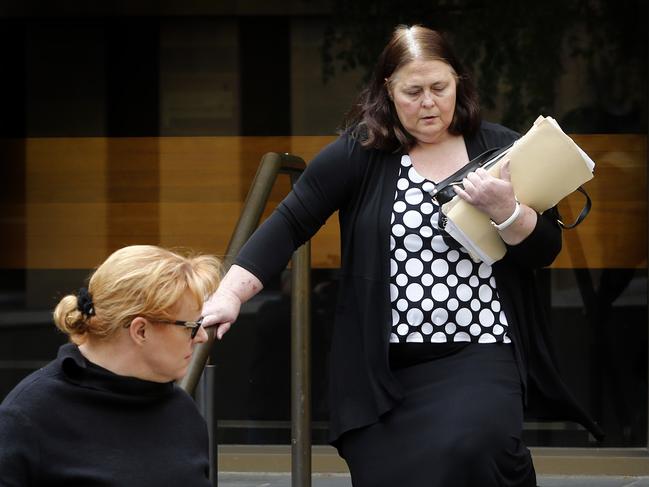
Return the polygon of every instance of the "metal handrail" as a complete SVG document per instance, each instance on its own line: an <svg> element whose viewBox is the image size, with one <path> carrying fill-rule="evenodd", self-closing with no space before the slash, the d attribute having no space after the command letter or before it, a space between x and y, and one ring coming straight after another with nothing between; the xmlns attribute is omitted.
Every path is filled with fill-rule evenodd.
<svg viewBox="0 0 649 487"><path fill-rule="evenodd" d="M311 420L310 357L310 242L306 242L292 255L291 328L291 413L292 485L299 487L311 487L311 435L310 424ZM267 153L262 158L229 243L223 263L225 270L229 269L240 249L258 226L264 209L277 176L281 173L290 175L292 186L306 166L303 159L287 153ZM208 331L208 340L196 347L187 372L180 382L180 387L192 395L207 364L215 338L215 330L212 326ZM216 471L212 475L216 479ZM215 439L211 444L216 445Z"/></svg>

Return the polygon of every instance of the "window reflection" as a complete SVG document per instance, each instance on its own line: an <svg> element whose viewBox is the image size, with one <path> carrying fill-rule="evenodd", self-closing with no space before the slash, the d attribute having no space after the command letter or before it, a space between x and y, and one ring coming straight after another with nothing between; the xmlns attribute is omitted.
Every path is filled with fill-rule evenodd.
<svg viewBox="0 0 649 487"><path fill-rule="evenodd" d="M59 296L79 286L92 267L115 248L133 242L190 247L202 252L223 253L259 160L266 151L293 152L308 160L334 137L339 122L363 80L362 69L338 70L324 82L321 46L329 21L320 11L308 16L282 14L276 17L223 15L113 18L1 18L2 53L7 74L0 82L6 121L0 121L0 233L0 398L24 376L53 358L63 339L51 324L50 311ZM596 178L587 186L595 205L585 224L564 234L564 250L552 269L538 273L552 317L553 339L564 377L577 396L608 432L604 446L637 447L647 444L647 210L645 117L628 115L647 111L635 94L622 124L609 116L606 121L570 109L588 102L577 81L585 75L576 64L560 78L555 109L568 126L597 163ZM215 349L220 443L290 443L290 310L287 272L247 306L236 326ZM326 443L328 346L335 304L339 253L335 216L315 239L313 253L313 395L314 443ZM530 418L526 425L527 443L539 446L595 446L585 431L571 423L543 423ZM278 182L267 211L288 191L287 181ZM564 215L575 211L581 200L562 202ZM486 109L486 118L498 120L503 112L496 106ZM282 36L270 36L280 24Z"/></svg>

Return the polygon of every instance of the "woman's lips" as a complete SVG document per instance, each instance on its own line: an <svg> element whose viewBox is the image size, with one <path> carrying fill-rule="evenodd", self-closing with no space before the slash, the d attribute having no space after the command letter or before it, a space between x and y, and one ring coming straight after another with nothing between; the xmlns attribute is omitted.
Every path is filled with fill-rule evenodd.
<svg viewBox="0 0 649 487"><path fill-rule="evenodd" d="M426 117L422 117L421 120L426 123L431 123L435 121L438 117L436 116L430 116Z"/></svg>

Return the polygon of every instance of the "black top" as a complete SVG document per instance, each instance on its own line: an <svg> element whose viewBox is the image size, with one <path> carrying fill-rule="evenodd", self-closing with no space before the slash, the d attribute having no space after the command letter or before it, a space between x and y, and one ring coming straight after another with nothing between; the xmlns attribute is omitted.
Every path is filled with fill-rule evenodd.
<svg viewBox="0 0 649 487"><path fill-rule="evenodd" d="M392 374L389 362L389 338L391 325L390 278L390 218L402 152L389 153L364 147L348 132L321 151L308 166L289 194L242 248L235 262L255 275L265 284L286 265L294 250L314 235L332 213L338 210L341 233L341 274L330 361L330 438L333 443L345 431L374 423L403 398L401 387ZM509 322L509 335L513 341L522 381L537 418L576 420L583 424L597 437L601 437L601 431L575 402L558 374L547 335L546 317L536 289L534 270L551 264L561 249L561 231L551 210L537 218L536 227L524 241L515 246L509 246L504 258L494 264L493 269L502 305ZM518 134L501 126L483 122L477 135L464 139L470 160L488 149L508 145Z"/></svg>
<svg viewBox="0 0 649 487"><path fill-rule="evenodd" d="M208 486L208 442L206 426L191 398L172 383L158 383L117 375L85 360L74 344L61 346L56 360L27 377L13 389L0 406L0 486L86 487L99 486Z"/></svg>

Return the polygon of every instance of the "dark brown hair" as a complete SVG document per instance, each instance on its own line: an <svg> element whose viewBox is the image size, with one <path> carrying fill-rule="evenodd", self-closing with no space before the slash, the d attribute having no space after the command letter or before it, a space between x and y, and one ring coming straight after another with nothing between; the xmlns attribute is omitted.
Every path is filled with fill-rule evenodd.
<svg viewBox="0 0 649 487"><path fill-rule="evenodd" d="M392 101L389 96L386 80L391 78L394 72L414 60L439 60L448 64L455 72L458 81L454 116L448 131L454 135L470 135L476 132L480 123L480 111L477 91L467 71L455 55L446 39L438 32L419 25L411 26L400 25L395 30L390 40L380 55L369 83L361 92L343 122L344 129L350 129L360 140L363 146L376 149L394 151L400 149L408 150L415 145L416 141L403 127L398 118Z"/></svg>

